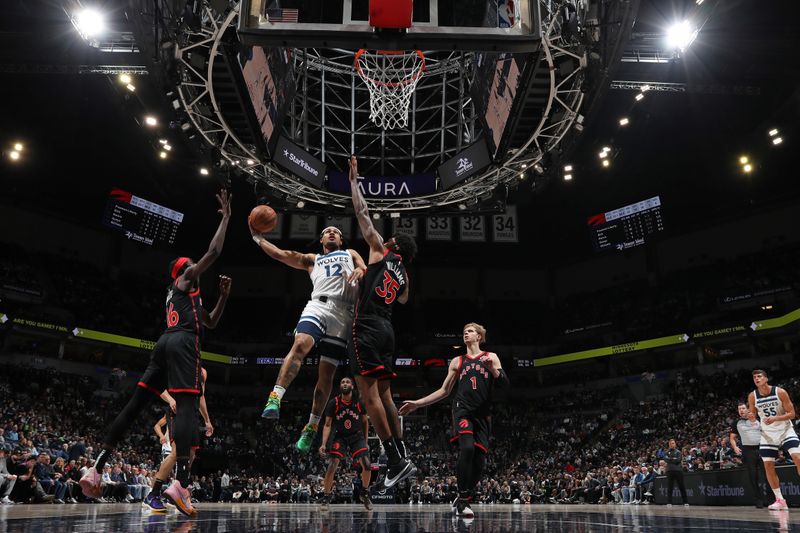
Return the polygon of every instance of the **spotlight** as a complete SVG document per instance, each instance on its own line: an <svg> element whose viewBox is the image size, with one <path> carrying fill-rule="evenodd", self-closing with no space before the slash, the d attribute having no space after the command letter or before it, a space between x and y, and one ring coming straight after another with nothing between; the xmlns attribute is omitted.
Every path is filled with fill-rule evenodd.
<svg viewBox="0 0 800 533"><path fill-rule="evenodd" d="M609 146L603 146L602 151L606 152L610 152L611 151L611 147Z"/></svg>
<svg viewBox="0 0 800 533"><path fill-rule="evenodd" d="M598 154L600 159L604 159L605 160L608 156L608 152L604 150Z"/></svg>
<svg viewBox="0 0 800 533"><path fill-rule="evenodd" d="M17 151L11 151L9 154L9 156L12 161L16 161L20 159L20 153Z"/></svg>
<svg viewBox="0 0 800 533"><path fill-rule="evenodd" d="M379 220L381 217L380 213L376 212L374 213L373 214L373 219L375 220Z"/></svg>
<svg viewBox="0 0 800 533"><path fill-rule="evenodd" d="M749 160L748 156L740 156L739 161L740 164L744 165L748 163L749 161Z"/></svg>
<svg viewBox="0 0 800 533"><path fill-rule="evenodd" d="M458 209L461 210L466 210L466 204L462 203L461 203L459 204L458 205Z"/></svg>
<svg viewBox="0 0 800 533"><path fill-rule="evenodd" d="M166 159L167 157L167 152L163 151L162 150L159 154L159 157L162 159Z"/></svg>
<svg viewBox="0 0 800 533"><path fill-rule="evenodd" d="M526 169L527 168L527 164L524 164L524 162L521 166L522 169Z"/></svg>
<svg viewBox="0 0 800 533"><path fill-rule="evenodd" d="M182 131L187 132L191 129L191 125L189 122L185 122L181 124L181 129Z"/></svg>
<svg viewBox="0 0 800 533"><path fill-rule="evenodd" d="M571 172L573 170L573 166L571 165L568 165L564 166L564 171L567 172Z"/></svg>
<svg viewBox="0 0 800 533"><path fill-rule="evenodd" d="M748 163L743 166L743 171L746 173L751 173L753 169L753 165Z"/></svg>
<svg viewBox="0 0 800 533"><path fill-rule="evenodd" d="M780 145L783 141L782 137L776 137L772 139L773 146L774 145Z"/></svg>
<svg viewBox="0 0 800 533"><path fill-rule="evenodd" d="M625 126L629 124L629 119L626 117L625 117L619 120L620 127L621 126Z"/></svg>
<svg viewBox="0 0 800 533"><path fill-rule="evenodd" d="M173 150L172 149L171 145L167 144L164 144L164 150L169 151Z"/></svg>
<svg viewBox="0 0 800 533"><path fill-rule="evenodd" d="M159 143L163 145L167 145L168 144L168 140L166 139L161 139L160 138Z"/></svg>
<svg viewBox="0 0 800 533"><path fill-rule="evenodd" d="M642 93L640 93L636 95L635 99L636 101L640 101L644 98L644 94Z"/></svg>
<svg viewBox="0 0 800 533"><path fill-rule="evenodd" d="M151 116L147 116L146 118L145 116L145 122L147 126L151 126L152 127L157 125L157 120L155 117Z"/></svg>
<svg viewBox="0 0 800 533"><path fill-rule="evenodd" d="M119 76L119 80L121 83L126 85L131 83L132 79L130 75L126 74L120 74Z"/></svg>
<svg viewBox="0 0 800 533"><path fill-rule="evenodd" d="M203 167L202 166L199 170L200 174L204 176L210 175L209 174L209 172L207 168Z"/></svg>
<svg viewBox="0 0 800 533"><path fill-rule="evenodd" d="M610 166L610 161L608 159L604 159L602 162L602 166L607 168L608 167Z"/></svg>
<svg viewBox="0 0 800 533"><path fill-rule="evenodd" d="M246 163L248 164L246 165L253 165L255 163L254 160L250 159L247 159Z"/></svg>
<svg viewBox="0 0 800 533"><path fill-rule="evenodd" d="M667 31L666 41L669 48L680 51L684 51L695 39L698 33L698 30L692 26L688 20L685 20L672 26Z"/></svg>
<svg viewBox="0 0 800 533"><path fill-rule="evenodd" d="M524 172L520 172L519 176L521 179L524 178Z"/></svg>
<svg viewBox="0 0 800 533"><path fill-rule="evenodd" d="M540 163L536 163L533 167L534 171L540 175L544 173L544 169L542 165Z"/></svg>
<svg viewBox="0 0 800 533"><path fill-rule="evenodd" d="M774 129L769 130L768 134L771 138L772 137L776 136L779 132L777 128L772 128Z"/></svg>
<svg viewBox="0 0 800 533"><path fill-rule="evenodd" d="M135 86L129 83L126 87L130 92L135 92L136 89Z"/></svg>
<svg viewBox="0 0 800 533"><path fill-rule="evenodd" d="M650 85L646 84L640 88L640 89L642 93L649 91L651 89Z"/></svg>
<svg viewBox="0 0 800 533"><path fill-rule="evenodd" d="M573 176L571 175L573 174L565 174L564 176L564 180L567 181L571 181Z"/></svg>
<svg viewBox="0 0 800 533"><path fill-rule="evenodd" d="M23 144L18 142L14 144L14 150L18 152L22 152L24 148L24 146Z"/></svg>
<svg viewBox="0 0 800 533"><path fill-rule="evenodd" d="M302 200L301 200L297 202L296 207L300 209L304 208L305 206L305 202Z"/></svg>
<svg viewBox="0 0 800 533"><path fill-rule="evenodd" d="M74 22L80 34L85 37L94 37L104 32L106 28L105 20L101 13L93 9L84 9L75 16Z"/></svg>

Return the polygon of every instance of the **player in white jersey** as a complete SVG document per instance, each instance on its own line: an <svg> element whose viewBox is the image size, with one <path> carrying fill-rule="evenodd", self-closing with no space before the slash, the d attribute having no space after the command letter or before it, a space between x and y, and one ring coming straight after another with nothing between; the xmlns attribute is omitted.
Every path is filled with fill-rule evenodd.
<svg viewBox="0 0 800 533"><path fill-rule="evenodd" d="M792 402L787 392L782 388L770 385L766 371L762 369L755 369L752 374L756 389L750 393L748 400L749 412L749 419L754 422L758 416L761 422L761 436L759 451L763 461L768 482L775 495L776 501L767 508L771 510L787 510L788 506L781 493L779 481L775 468L775 463L779 450L783 449L785 454L790 455L800 474L800 441L793 427L792 421L795 417L795 410Z"/></svg>
<svg viewBox="0 0 800 533"><path fill-rule="evenodd" d="M320 356L320 360L311 413L296 446L299 451L306 453L310 450L332 387L336 369L340 361L347 361L347 337L352 324L354 303L357 296L358 282L366 273L366 265L361 257L355 250L342 248L343 242L342 233L338 228L331 226L324 229L320 237L323 254L302 253L280 249L250 228L253 239L267 255L289 266L309 272L313 287L311 298L302 312L296 328L294 342L282 365L274 387L261 416L268 419L278 419L281 398L297 374L306 356L315 346Z"/></svg>

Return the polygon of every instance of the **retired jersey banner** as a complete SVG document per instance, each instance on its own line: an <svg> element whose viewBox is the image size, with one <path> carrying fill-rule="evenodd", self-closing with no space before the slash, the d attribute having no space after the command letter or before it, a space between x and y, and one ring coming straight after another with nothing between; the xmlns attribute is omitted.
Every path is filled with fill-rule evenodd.
<svg viewBox="0 0 800 533"><path fill-rule="evenodd" d="M393 219L393 234L400 234L407 235L414 238L418 238L418 222L416 218L404 217Z"/></svg>
<svg viewBox="0 0 800 533"><path fill-rule="evenodd" d="M493 242L499 242L518 243L518 227L516 206L508 205L505 212L506 213L493 215L491 218L492 222Z"/></svg>
<svg viewBox="0 0 800 533"><path fill-rule="evenodd" d="M342 232L342 235L345 240L348 240L352 238L352 225L353 221L351 217L329 216L324 219L324 223L325 227L332 226L339 228Z"/></svg>
<svg viewBox="0 0 800 533"><path fill-rule="evenodd" d="M482 242L486 240L486 234L485 217L481 215L471 215L459 217L460 223L460 237L462 241L475 242Z"/></svg>
<svg viewBox="0 0 800 533"><path fill-rule="evenodd" d="M295 214L291 214L291 222L290 239L310 239L318 236L317 223L317 216L313 215Z"/></svg>
<svg viewBox="0 0 800 533"><path fill-rule="evenodd" d="M452 240L452 219L449 217L437 217L435 216L426 218L426 234L427 240L436 241L448 241Z"/></svg>

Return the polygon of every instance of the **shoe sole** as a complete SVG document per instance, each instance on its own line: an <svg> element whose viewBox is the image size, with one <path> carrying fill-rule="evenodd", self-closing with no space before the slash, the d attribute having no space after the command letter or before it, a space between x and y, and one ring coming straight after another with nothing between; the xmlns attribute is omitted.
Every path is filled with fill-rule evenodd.
<svg viewBox="0 0 800 533"><path fill-rule="evenodd" d="M388 489L392 487L401 481L411 476L417 472L417 468L414 464L409 462L405 469L397 475L392 481L388 477L384 479L384 487Z"/></svg>
<svg viewBox="0 0 800 533"><path fill-rule="evenodd" d="M192 506L191 510L186 510L180 500L174 500L170 495L165 492L163 494L173 505L180 513L186 516L192 516L197 513L196 508L195 510Z"/></svg>
<svg viewBox="0 0 800 533"><path fill-rule="evenodd" d="M266 410L262 412L261 417L265 419L270 419L275 420L279 418L279 411L277 410Z"/></svg>

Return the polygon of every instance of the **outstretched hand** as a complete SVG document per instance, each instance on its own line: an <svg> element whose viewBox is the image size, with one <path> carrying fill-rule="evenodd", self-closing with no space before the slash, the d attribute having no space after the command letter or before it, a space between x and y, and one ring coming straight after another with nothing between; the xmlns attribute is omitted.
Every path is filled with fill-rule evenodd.
<svg viewBox="0 0 800 533"><path fill-rule="evenodd" d="M231 212L231 206L232 194L229 194L226 189L221 189L219 193L216 196L220 206L218 213L222 214L223 218L230 218Z"/></svg>
<svg viewBox="0 0 800 533"><path fill-rule="evenodd" d="M413 412L419 408L418 401L416 400L406 400L397 412L401 415L404 416Z"/></svg>
<svg viewBox="0 0 800 533"><path fill-rule="evenodd" d="M355 155L351 155L349 162L349 180L352 184L357 181L358 173L358 166L357 159Z"/></svg>

